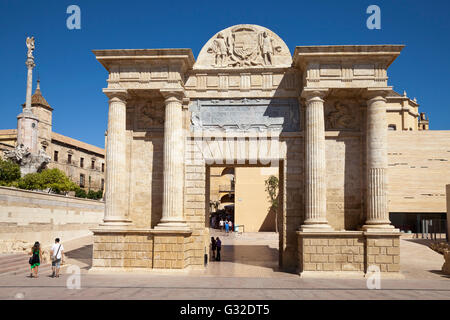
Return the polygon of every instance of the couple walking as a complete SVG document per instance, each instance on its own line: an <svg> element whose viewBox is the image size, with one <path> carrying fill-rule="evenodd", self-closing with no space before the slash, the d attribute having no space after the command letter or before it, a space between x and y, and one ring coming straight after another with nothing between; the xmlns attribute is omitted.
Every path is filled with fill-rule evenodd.
<svg viewBox="0 0 450 320"><path fill-rule="evenodd" d="M64 248L62 244L60 244L60 239L56 237L55 243L52 247L50 252L52 260L52 277L59 277L60 265L64 258ZM42 252L39 241L36 241L30 252L31 256L29 260L29 264L31 265L31 272L30 277L38 278L38 271L40 264L42 260Z"/></svg>
<svg viewBox="0 0 450 320"><path fill-rule="evenodd" d="M211 237L211 247L213 255L212 255L214 260L216 261L220 261L221 259L221 254L220 256L221 248L221 241L218 236L215 240L214 237ZM217 250L217 254L216 256L216 252Z"/></svg>

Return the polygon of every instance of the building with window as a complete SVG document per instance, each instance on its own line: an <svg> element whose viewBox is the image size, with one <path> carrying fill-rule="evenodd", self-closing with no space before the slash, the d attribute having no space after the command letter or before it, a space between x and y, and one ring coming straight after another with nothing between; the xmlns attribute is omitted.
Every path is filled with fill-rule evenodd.
<svg viewBox="0 0 450 320"><path fill-rule="evenodd" d="M103 183L105 167L105 150L87 143L53 132L52 127L52 117L53 109L43 96L40 87L40 82L38 79L36 91L32 96L32 112L39 119L38 130L38 147L46 152L52 159L47 168L59 168L73 181L85 189L99 190L103 189ZM3 151L10 150L15 147L17 139L17 129L8 129L6 130L0 130L0 153L3 157ZM84 159L90 159L91 166L84 166Z"/></svg>

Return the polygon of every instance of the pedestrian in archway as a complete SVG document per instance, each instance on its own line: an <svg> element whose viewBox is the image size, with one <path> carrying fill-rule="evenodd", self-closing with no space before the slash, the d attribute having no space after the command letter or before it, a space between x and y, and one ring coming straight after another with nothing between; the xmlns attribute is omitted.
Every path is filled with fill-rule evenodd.
<svg viewBox="0 0 450 320"><path fill-rule="evenodd" d="M229 222L229 229L232 233L233 231L233 224L231 220Z"/></svg>
<svg viewBox="0 0 450 320"><path fill-rule="evenodd" d="M222 231L224 227L224 222L222 218L221 219L219 223L220 229Z"/></svg>
<svg viewBox="0 0 450 320"><path fill-rule="evenodd" d="M225 231L227 235L229 231L229 223L226 219L225 224Z"/></svg>
<svg viewBox="0 0 450 320"><path fill-rule="evenodd" d="M221 241L218 236L216 239L216 246L217 252L216 261L221 261Z"/></svg>
<svg viewBox="0 0 450 320"><path fill-rule="evenodd" d="M40 244L37 240L31 250L30 254L32 255L29 260L29 262L31 266L31 272L30 277L33 278L33 277L38 278L38 271L40 263L42 260L42 252L40 246Z"/></svg>
<svg viewBox="0 0 450 320"><path fill-rule="evenodd" d="M211 236L211 244L212 256L213 260L216 260L216 250L217 248L216 241L213 236L212 238Z"/></svg>

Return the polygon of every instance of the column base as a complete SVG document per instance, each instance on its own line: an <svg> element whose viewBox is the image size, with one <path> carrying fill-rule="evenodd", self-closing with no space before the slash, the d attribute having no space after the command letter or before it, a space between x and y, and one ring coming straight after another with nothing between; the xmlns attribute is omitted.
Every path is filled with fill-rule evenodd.
<svg viewBox="0 0 450 320"><path fill-rule="evenodd" d="M183 221L161 221L161 222L157 224L154 228L156 230L185 230L190 229L188 225Z"/></svg>
<svg viewBox="0 0 450 320"><path fill-rule="evenodd" d="M399 232L399 229L396 229L393 225L387 224L373 224L375 225L368 224L370 225L365 225L361 227L361 230L368 232Z"/></svg>
<svg viewBox="0 0 450 320"><path fill-rule="evenodd" d="M317 232L329 232L334 230L330 225L321 223L319 224L307 224L301 225L299 229L300 231Z"/></svg>
<svg viewBox="0 0 450 320"><path fill-rule="evenodd" d="M109 217L108 219L104 219L100 226L113 227L121 227L128 226L132 224L132 221L123 217Z"/></svg>

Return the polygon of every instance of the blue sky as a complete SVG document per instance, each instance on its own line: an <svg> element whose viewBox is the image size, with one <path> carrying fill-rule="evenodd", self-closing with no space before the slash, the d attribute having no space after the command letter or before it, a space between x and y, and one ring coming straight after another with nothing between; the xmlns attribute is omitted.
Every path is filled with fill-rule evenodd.
<svg viewBox="0 0 450 320"><path fill-rule="evenodd" d="M43 95L54 109L53 116L53 131L102 147L107 123L107 100L102 91L106 84L107 72L96 60L91 50L95 49L182 48L191 48L196 58L205 42L218 31L235 24L245 23L263 25L276 33L286 42L292 53L296 45L373 44L405 44L406 48L389 69L390 83L399 93L405 90L411 98L417 97L423 111L430 117L432 130L450 130L450 110L448 100L450 85L450 1L439 0L427 1L410 0L372 1L351 0L289 1L161 1L71 0L46 1L0 0L0 91L1 95L0 129L16 128L16 117L25 98L26 90L26 51L25 40L27 36L34 35L36 40L34 83L39 73ZM381 8L381 30L370 30L366 28L366 8L374 3ZM70 30L66 28L67 6L75 4L81 8L81 30Z"/></svg>

